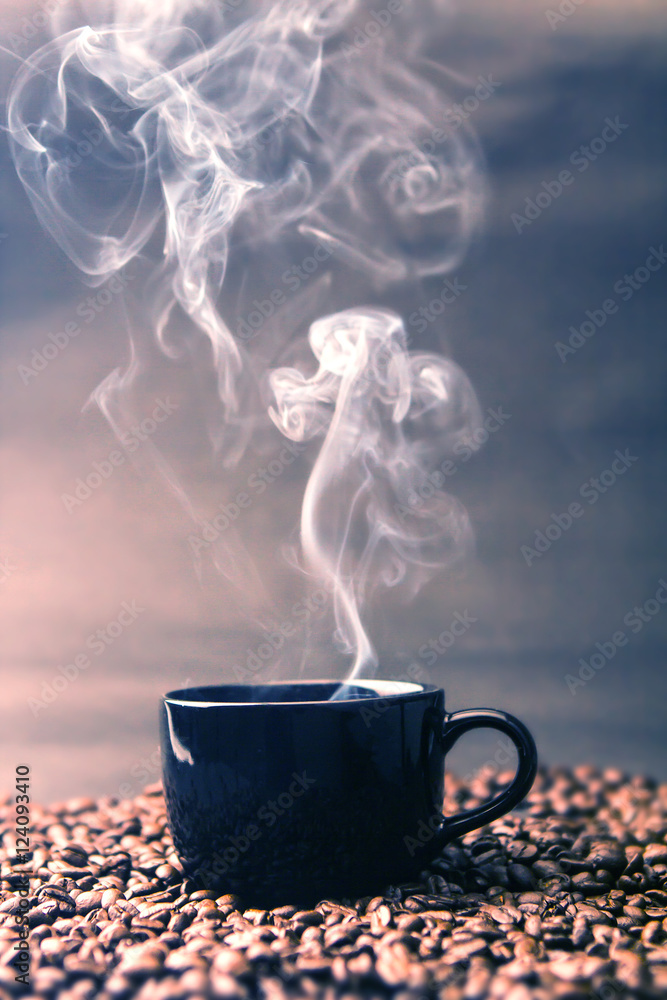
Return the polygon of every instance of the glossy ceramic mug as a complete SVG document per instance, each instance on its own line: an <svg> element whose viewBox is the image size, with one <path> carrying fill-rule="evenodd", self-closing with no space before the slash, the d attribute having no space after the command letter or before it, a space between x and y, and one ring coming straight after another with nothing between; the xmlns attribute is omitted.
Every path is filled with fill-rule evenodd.
<svg viewBox="0 0 667 1000"><path fill-rule="evenodd" d="M356 897L415 877L448 841L507 812L525 796L534 781L537 764L536 746L526 727L513 716L488 708L446 714L444 692L436 687L405 682L364 680L346 684L324 681L194 687L170 692L164 697L161 715L161 746L168 821L176 849L187 873L204 887L239 894L247 905L270 907L286 903L312 904L327 896ZM463 733L476 728L492 728L509 736L518 751L518 769L511 784L486 804L445 818L441 813L445 755Z"/></svg>

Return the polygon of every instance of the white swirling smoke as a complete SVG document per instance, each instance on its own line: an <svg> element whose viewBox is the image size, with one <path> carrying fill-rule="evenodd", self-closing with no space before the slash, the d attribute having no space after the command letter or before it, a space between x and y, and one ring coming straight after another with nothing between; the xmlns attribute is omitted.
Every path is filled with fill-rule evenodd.
<svg viewBox="0 0 667 1000"><path fill-rule="evenodd" d="M97 8L90 25L67 31L31 55L18 72L9 98L8 123L15 166L40 220L93 286L136 258L142 269L144 316L130 328L130 363L107 377L93 395L119 436L127 419L123 398L146 361L140 344L149 332L168 356L177 353L169 327L188 318L191 341L208 337L223 415L213 439L227 468L239 462L258 427L269 419L294 442L322 438L304 493L300 536L305 568L332 588L338 636L355 661L350 677L372 672L377 658L360 616L372 586L405 584L412 591L460 552L470 533L465 511L442 490L407 517L397 516L396 504L423 482L437 460L470 434L481 420L475 394L461 369L439 354L410 351L402 320L390 310L360 306L309 320L310 362L301 349L299 365L267 368L261 349L236 337L216 306L239 232L244 245L281 246L291 233L322 243L375 293L390 284L444 273L458 264L480 217L481 190L475 144L467 132L443 124L443 97L418 58L424 30L414 9L373 19L357 0L280 0L208 4L195 0L122 0ZM184 486L156 450L153 457L193 518L199 518Z"/></svg>

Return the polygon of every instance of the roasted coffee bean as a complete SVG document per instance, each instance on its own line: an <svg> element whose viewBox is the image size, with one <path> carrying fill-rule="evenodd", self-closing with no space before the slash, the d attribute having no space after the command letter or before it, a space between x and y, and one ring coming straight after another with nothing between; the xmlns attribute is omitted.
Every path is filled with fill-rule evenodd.
<svg viewBox="0 0 667 1000"><path fill-rule="evenodd" d="M386 904L382 904L370 914L370 918L371 930L375 933L383 933L385 928L390 927L394 918L390 909Z"/></svg>
<svg viewBox="0 0 667 1000"><path fill-rule="evenodd" d="M529 864L538 857L538 848L532 843L517 840L511 842L508 846L509 853L514 860L523 864Z"/></svg>
<svg viewBox="0 0 667 1000"><path fill-rule="evenodd" d="M5 914L18 915L23 909L21 898L17 895L12 895L5 899L0 904L0 914Z"/></svg>
<svg viewBox="0 0 667 1000"><path fill-rule="evenodd" d="M536 881L531 869L522 864L516 863L508 865L507 869L510 885L514 888L520 890L532 889L535 885Z"/></svg>
<svg viewBox="0 0 667 1000"><path fill-rule="evenodd" d="M643 856L644 862L651 865L656 864L667 864L667 844L650 843L644 848Z"/></svg>
<svg viewBox="0 0 667 1000"><path fill-rule="evenodd" d="M544 858L539 860L535 860L532 865L532 871L539 879L545 879L555 875L559 875L563 872L561 866L555 861Z"/></svg>
<svg viewBox="0 0 667 1000"><path fill-rule="evenodd" d="M31 976L31 986L38 995L48 996L63 995L62 990L67 982L68 976L62 969L50 966L44 966L35 969Z"/></svg>
<svg viewBox="0 0 667 1000"><path fill-rule="evenodd" d="M420 914L400 914L396 919L396 923L397 927L405 931L412 932L419 932L425 925L423 917Z"/></svg>
<svg viewBox="0 0 667 1000"><path fill-rule="evenodd" d="M379 978L390 987L394 987L406 982L410 966L410 956L406 949L397 945L383 949L376 959L375 971Z"/></svg>
<svg viewBox="0 0 667 1000"><path fill-rule="evenodd" d="M106 858L103 858L98 875L114 874L124 878L129 877L132 865L129 854L119 852Z"/></svg>
<svg viewBox="0 0 667 1000"><path fill-rule="evenodd" d="M86 892L81 892L76 898L76 910L77 914L85 915L93 910L101 908L102 904L103 892L98 890L93 890Z"/></svg>
<svg viewBox="0 0 667 1000"><path fill-rule="evenodd" d="M88 860L88 852L85 847L78 844L68 844L60 848L57 856L67 865L72 868L77 869L85 868Z"/></svg>
<svg viewBox="0 0 667 1000"><path fill-rule="evenodd" d="M159 887L159 882L155 881L148 881L133 884L125 891L125 898L135 900L149 896L154 895Z"/></svg>
<svg viewBox="0 0 667 1000"><path fill-rule="evenodd" d="M232 976L212 970L210 976L209 986L214 997L223 1000L244 1000L248 995L248 991L246 987Z"/></svg>
<svg viewBox="0 0 667 1000"><path fill-rule="evenodd" d="M626 866L626 859L625 854L621 846L610 841L603 842L594 842L591 846L587 859L591 864L594 869L601 868L619 874L623 871Z"/></svg>
<svg viewBox="0 0 667 1000"><path fill-rule="evenodd" d="M421 912L426 909L426 908L422 902L414 897L408 897L402 904L405 910L412 912Z"/></svg>
<svg viewBox="0 0 667 1000"><path fill-rule="evenodd" d="M55 886L46 885L39 891L39 897L44 909L47 903L49 904L49 911L55 912L58 916L66 918L73 916L76 911L76 904L74 899L65 891ZM52 909L55 903L55 909Z"/></svg>
<svg viewBox="0 0 667 1000"><path fill-rule="evenodd" d="M167 882L179 882L181 877L180 873L172 864L166 863L161 863L155 870L155 876Z"/></svg>
<svg viewBox="0 0 667 1000"><path fill-rule="evenodd" d="M537 915L530 915L525 920L525 933L533 937L539 938L542 930L542 921Z"/></svg>
<svg viewBox="0 0 667 1000"><path fill-rule="evenodd" d="M564 871L573 876L582 873L590 873L593 868L592 862L584 859L575 857L566 853L559 856L558 861Z"/></svg>
<svg viewBox="0 0 667 1000"><path fill-rule="evenodd" d="M321 924L324 920L323 914L318 910L304 910L298 911L292 916L292 923L304 926L315 926Z"/></svg>
<svg viewBox="0 0 667 1000"><path fill-rule="evenodd" d="M324 946L329 949L343 945L349 944L353 941L355 936L352 929L348 925L340 924L326 929L324 933Z"/></svg>
<svg viewBox="0 0 667 1000"><path fill-rule="evenodd" d="M190 894L190 902L195 903L204 900L209 900L216 901L216 893L211 890L196 890Z"/></svg>
<svg viewBox="0 0 667 1000"><path fill-rule="evenodd" d="M572 881L573 889L584 894L585 896L598 895L604 892L607 887L605 883L599 882L589 873L583 872L573 876Z"/></svg>

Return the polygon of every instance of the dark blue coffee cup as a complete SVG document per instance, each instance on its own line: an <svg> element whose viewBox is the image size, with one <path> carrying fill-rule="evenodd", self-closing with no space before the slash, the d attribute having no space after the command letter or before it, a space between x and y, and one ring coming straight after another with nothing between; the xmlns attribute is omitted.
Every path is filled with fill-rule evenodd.
<svg viewBox="0 0 667 1000"><path fill-rule="evenodd" d="M174 691L164 697L161 715L163 778L168 820L176 849L187 873L204 887L239 894L247 905L311 904L325 897L357 897L415 877L450 839L495 819L515 806L529 791L536 773L537 757L534 741L522 722L493 708L446 713L442 689L398 681L361 681L349 683L296 681L257 686L235 685L206 686ZM519 767L511 784L484 805L447 817L441 814L445 754L465 731L486 727L505 733L516 746Z"/></svg>

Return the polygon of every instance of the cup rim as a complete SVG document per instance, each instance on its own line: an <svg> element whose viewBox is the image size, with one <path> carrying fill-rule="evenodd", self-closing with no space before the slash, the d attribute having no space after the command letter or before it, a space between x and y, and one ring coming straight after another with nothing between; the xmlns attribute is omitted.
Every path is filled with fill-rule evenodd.
<svg viewBox="0 0 667 1000"><path fill-rule="evenodd" d="M371 679L367 678L347 680L325 678L305 680L298 678L258 684L244 684L231 682L197 685L191 689L181 688L163 693L162 699L165 704L196 708L233 707L238 709L265 706L273 707L306 705L310 706L362 704L369 705L379 701L386 701L392 699L411 700L440 689L434 685L393 679ZM288 701L282 700L276 701L268 699L240 701L226 701L215 699L208 701L187 698L187 690L199 690L227 688L272 688L292 686L306 687L327 684L342 685L347 684L368 689L373 692L370 697L358 698L347 698L343 697L309 701L300 700Z"/></svg>

